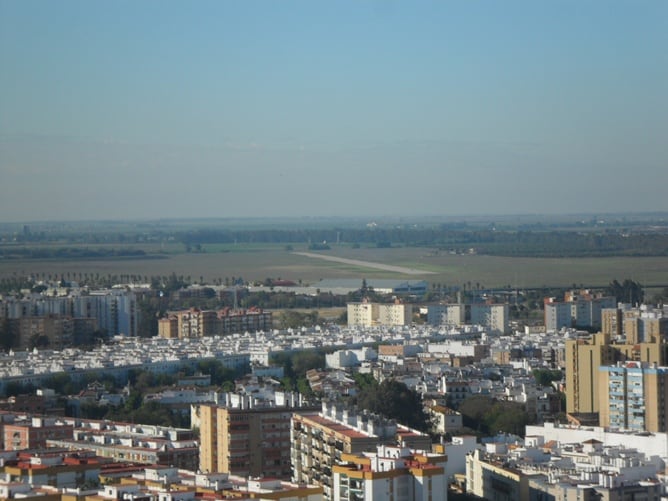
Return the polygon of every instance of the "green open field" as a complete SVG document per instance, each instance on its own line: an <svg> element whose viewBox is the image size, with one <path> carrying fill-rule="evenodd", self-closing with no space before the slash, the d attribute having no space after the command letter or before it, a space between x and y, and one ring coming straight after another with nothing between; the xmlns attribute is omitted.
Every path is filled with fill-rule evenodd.
<svg viewBox="0 0 668 501"><path fill-rule="evenodd" d="M15 259L0 260L0 277L34 274L70 275L75 278L81 273L108 275L128 274L145 276L177 274L197 280L202 277L209 282L227 277L241 277L245 280L261 280L267 277L289 279L307 284L330 278L391 278L417 280L422 279L447 286L460 285L468 282L489 288L510 285L514 287L568 286L575 284L589 286L605 286L613 279L634 279L647 287L668 285L668 259L664 257L560 258L520 258L473 255L454 255L425 248L404 247L383 249L345 246L332 246L331 250L317 252L326 255L416 269L425 271L424 275L410 275L371 268L361 265L338 263L294 254L282 244L203 245L204 253L185 253L183 244L163 245L123 245L123 248L141 248L157 258L124 258L72 260L62 259L43 259L39 260ZM305 244L293 244L293 251L300 252L309 250Z"/></svg>

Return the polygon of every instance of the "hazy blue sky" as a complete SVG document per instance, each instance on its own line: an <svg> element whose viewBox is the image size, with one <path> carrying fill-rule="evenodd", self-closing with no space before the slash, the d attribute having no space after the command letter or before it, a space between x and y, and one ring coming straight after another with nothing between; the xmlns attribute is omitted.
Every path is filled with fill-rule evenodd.
<svg viewBox="0 0 668 501"><path fill-rule="evenodd" d="M65 1L0 0L0 220L250 216L557 213L668 210L668 2L663 0L485 1L222 1Z"/></svg>

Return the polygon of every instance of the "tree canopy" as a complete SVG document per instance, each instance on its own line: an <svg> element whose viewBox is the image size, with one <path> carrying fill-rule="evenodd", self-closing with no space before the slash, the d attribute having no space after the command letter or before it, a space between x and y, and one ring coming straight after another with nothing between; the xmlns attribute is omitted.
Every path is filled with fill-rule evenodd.
<svg viewBox="0 0 668 501"><path fill-rule="evenodd" d="M465 400L459 405L458 410L463 415L463 425L485 436L495 435L502 432L524 436L526 424L531 424L532 419L521 403L499 400L483 395L476 395Z"/></svg>
<svg viewBox="0 0 668 501"><path fill-rule="evenodd" d="M353 399L353 403L359 408L393 419L402 424L421 431L428 432L431 427L430 419L423 407L420 395L406 386L403 382L389 379L379 384L374 381L362 387L359 392Z"/></svg>
<svg viewBox="0 0 668 501"><path fill-rule="evenodd" d="M644 298L644 292L641 284L630 279L626 279L621 283L615 279L610 284L606 290L608 294L615 297L618 303L622 303L639 304L643 302Z"/></svg>
<svg viewBox="0 0 668 501"><path fill-rule="evenodd" d="M563 378L563 374L561 370L537 369L532 370L532 374L536 382L540 386L549 386L554 381L559 381Z"/></svg>

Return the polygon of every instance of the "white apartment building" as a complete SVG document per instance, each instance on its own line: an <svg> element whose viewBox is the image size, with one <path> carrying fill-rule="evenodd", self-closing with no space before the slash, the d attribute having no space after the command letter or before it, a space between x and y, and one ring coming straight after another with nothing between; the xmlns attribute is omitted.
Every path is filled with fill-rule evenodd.
<svg viewBox="0 0 668 501"><path fill-rule="evenodd" d="M91 292L87 294L75 294L67 296L50 297L42 295L22 299L12 298L6 298L0 301L0 318L14 319L52 315L65 316L76 318L96 318L99 329L106 331L109 336L122 335L130 337L138 336L138 313L136 296L134 292L123 289L106 289Z"/></svg>
<svg viewBox="0 0 668 501"><path fill-rule="evenodd" d="M466 324L479 325L485 328L502 333L508 332L509 328L509 307L507 303L498 304L476 303L471 304L453 303L448 304L443 304L429 305L427 308L427 322L431 325L438 326L457 327Z"/></svg>
<svg viewBox="0 0 668 501"><path fill-rule="evenodd" d="M429 325L437 326L441 325L449 327L457 327L463 325L465 322L465 305L460 303L456 303L452 304L443 304L429 305L427 308L427 321Z"/></svg>
<svg viewBox="0 0 668 501"><path fill-rule="evenodd" d="M333 481L334 485L332 499L336 501L388 500L397 501L447 501L447 478L445 472L447 456L424 451L418 451L405 447L378 445L376 451L354 454L342 454L342 464L333 466Z"/></svg>
<svg viewBox="0 0 668 501"><path fill-rule="evenodd" d="M471 310L470 317L470 324L479 325L500 333L504 333L508 332L509 326L509 308L508 304L495 304L475 303L470 305Z"/></svg>
<svg viewBox="0 0 668 501"><path fill-rule="evenodd" d="M589 440L596 440L605 446L620 446L642 450L647 457L658 456L668 463L668 433L655 433L628 431L613 431L602 427L565 425L557 423L545 423L541 425L526 425L526 437L541 437L545 442L554 441L562 443L583 443Z"/></svg>
<svg viewBox="0 0 668 501"><path fill-rule="evenodd" d="M597 297L591 294L576 294L572 292L566 294L564 301L559 301L555 298L546 298L544 301L544 312L545 326L547 331L556 331L562 328L579 327L589 327L600 328L602 324L602 310L616 307L616 299L613 297Z"/></svg>

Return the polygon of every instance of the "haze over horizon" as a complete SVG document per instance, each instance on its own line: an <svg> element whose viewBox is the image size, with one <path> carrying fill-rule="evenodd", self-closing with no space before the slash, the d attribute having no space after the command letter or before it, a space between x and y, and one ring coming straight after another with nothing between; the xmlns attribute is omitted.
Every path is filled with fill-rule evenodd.
<svg viewBox="0 0 668 501"><path fill-rule="evenodd" d="M474 2L391 1L289 2L67 1L63 2L0 0L0 221L108 220L213 217L292 217L311 216L618 213L668 211L668 141L668 3L659 1Z"/></svg>

